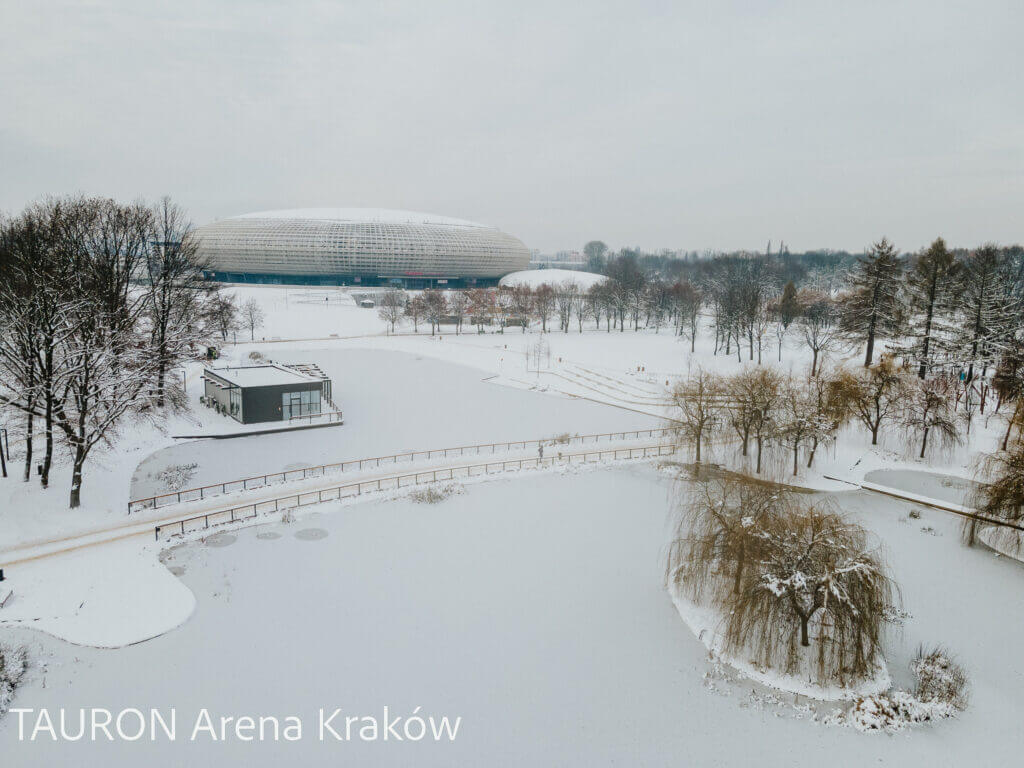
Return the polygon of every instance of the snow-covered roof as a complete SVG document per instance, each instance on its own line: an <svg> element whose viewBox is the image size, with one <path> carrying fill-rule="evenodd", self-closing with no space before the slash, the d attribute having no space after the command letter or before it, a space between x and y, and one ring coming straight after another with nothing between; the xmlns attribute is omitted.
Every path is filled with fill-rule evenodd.
<svg viewBox="0 0 1024 768"><path fill-rule="evenodd" d="M268 365L232 367L205 369L208 373L241 387L250 387L269 386L287 384L305 384L317 382L321 380L314 377L286 367L271 364Z"/></svg>
<svg viewBox="0 0 1024 768"><path fill-rule="evenodd" d="M391 209L359 208L310 208L277 210L249 213L233 218L345 221L387 223L425 224L495 229L487 225L460 219L425 213Z"/></svg>
<svg viewBox="0 0 1024 768"><path fill-rule="evenodd" d="M502 278L499 283L502 286L524 286L535 288L545 284L553 287L571 283L575 283L583 289L588 289L592 286L607 281L607 276L594 273L570 270L556 269L545 269L541 270L528 270L511 273Z"/></svg>

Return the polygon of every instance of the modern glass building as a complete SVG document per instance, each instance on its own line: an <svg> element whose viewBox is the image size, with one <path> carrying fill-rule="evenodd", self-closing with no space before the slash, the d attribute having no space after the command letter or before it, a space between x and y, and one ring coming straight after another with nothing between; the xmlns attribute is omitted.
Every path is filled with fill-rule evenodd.
<svg viewBox="0 0 1024 768"><path fill-rule="evenodd" d="M502 275L527 268L530 253L521 241L493 227L462 220L413 212L371 209L305 209L253 213L218 221L199 228L192 235L198 242L198 256L208 278L221 281L333 285L368 285L399 284L409 288L493 285Z"/></svg>

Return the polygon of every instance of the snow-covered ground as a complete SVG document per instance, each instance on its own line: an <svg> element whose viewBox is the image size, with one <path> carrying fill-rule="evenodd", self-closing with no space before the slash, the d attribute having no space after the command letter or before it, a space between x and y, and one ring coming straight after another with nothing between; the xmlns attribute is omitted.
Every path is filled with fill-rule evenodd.
<svg viewBox="0 0 1024 768"><path fill-rule="evenodd" d="M1024 745L1014 718L1024 667L1015 649L1024 621L1017 597L1021 564L959 543L959 520L935 509L910 519L911 504L864 491L835 492L839 506L861 519L883 542L910 616L894 634L886 661L897 687L909 685L907 665L918 643L942 643L959 656L971 675L975 696L962 719L887 739L810 723L812 709L708 663L704 647L681 620L661 582L670 487L663 473L640 466L553 474L546 471L467 485L467 492L430 507L404 499L321 504L290 525L265 522L174 549L165 568L149 531L101 545L82 539L74 551L7 567L15 607L0 610L0 642L28 642L33 667L13 706L176 706L187 721L204 705L219 714L300 714L312 730L299 745L19 744L11 715L0 721L2 765L179 763L336 764L340 755L362 764L639 765L825 762L832 765L1005 763L1015 760ZM238 300L257 299L267 315L254 340L225 345L220 365L247 361L253 351L276 361L317 363L331 377L344 426L219 440L175 440L172 436L225 425L225 419L199 407L163 426L129 425L114 449L98 454L86 470L83 509L66 511L67 465L59 464L46 494L13 478L0 482L0 552L63 531L125 525L127 499L165 490L169 473L187 474L187 486L357 458L453 445L648 428L665 415L664 389L698 366L729 374L751 363L713 352L711 338L699 337L695 354L669 331L557 333L450 333L387 333L375 310L359 308L344 290L233 285ZM978 418L969 445L921 460L905 434L889 429L875 448L855 426L794 480L788 453L768 460L768 475L828 492L871 484L961 504L979 449L990 449L1004 424ZM315 744L315 708L340 706L352 714L374 714L383 707L464 718L454 745ZM767 349L763 363L798 373L808 358L791 333L781 354ZM713 448L711 460L739 467L734 445ZM186 370L191 401L199 397L201 363ZM85 648L147 640L115 651Z"/></svg>
<svg viewBox="0 0 1024 768"><path fill-rule="evenodd" d="M343 426L237 438L180 442L154 454L140 464L132 480L132 498L148 497L168 490L159 481L159 473L173 464L198 463L190 487L348 459L452 446L552 436L564 433L589 433L660 426L655 418L590 402L500 386L483 381L479 371L416 355L360 349L274 350L273 360L283 362L315 361L332 380L333 397L346 416Z"/></svg>
<svg viewBox="0 0 1024 768"><path fill-rule="evenodd" d="M1024 627L1024 608L1017 598L1020 565L959 544L955 521L937 512L907 519L911 505L858 492L836 494L840 505L882 536L909 614L890 638L889 661L897 684L908 685L907 664L918 643L942 642L954 650L973 678L972 706L960 719L887 737L809 722L814 709L743 680L730 681L707 662L704 648L680 620L661 584L670 483L653 469L638 467L529 477L478 484L438 505L418 505L406 500L372 503L336 510L326 505L292 523L259 526L174 549L167 561L198 599L195 614L179 630L116 652L76 647L21 630L15 634L29 643L35 661L16 707L177 707L179 742L19 744L14 716L0 722L0 753L10 766L235 764L366 765L734 765L789 766L798 763L856 766L871 763L944 766L1013 764L1024 747L1016 707L1024 668L1015 647ZM455 743L318 743L315 717L320 706L350 715L411 714L463 717ZM186 738L201 707L216 715L296 714L307 724L302 742L261 744L188 742Z"/></svg>

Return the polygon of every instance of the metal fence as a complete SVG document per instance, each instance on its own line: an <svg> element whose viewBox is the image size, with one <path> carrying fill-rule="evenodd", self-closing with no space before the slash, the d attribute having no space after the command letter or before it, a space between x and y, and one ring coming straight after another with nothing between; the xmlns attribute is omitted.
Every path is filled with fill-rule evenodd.
<svg viewBox="0 0 1024 768"><path fill-rule="evenodd" d="M536 449L541 442L548 446L566 446L634 439L667 437L673 430L665 429L642 430L514 441L433 449L352 460L222 482L129 501L128 512L152 509L238 491L259 489L272 484L321 477L330 472L343 472L347 470L371 468L437 457L460 457L468 455L496 454L501 451Z"/></svg>
<svg viewBox="0 0 1024 768"><path fill-rule="evenodd" d="M614 460L646 458L673 454L676 449L676 445L658 445L639 448L622 448L557 455L543 458L521 458L416 472L357 482L295 494L210 512L155 526L155 537L158 541L162 534L181 535L213 526L252 519L261 514L281 512L288 509L359 496L364 493L395 490L410 486L443 481L451 481L501 473L506 471L550 467L560 463L569 464L583 464L610 458Z"/></svg>
<svg viewBox="0 0 1024 768"><path fill-rule="evenodd" d="M312 423L312 420L326 418L326 423L342 422L343 412L338 410L336 411L330 411L290 416L289 423L305 421Z"/></svg>

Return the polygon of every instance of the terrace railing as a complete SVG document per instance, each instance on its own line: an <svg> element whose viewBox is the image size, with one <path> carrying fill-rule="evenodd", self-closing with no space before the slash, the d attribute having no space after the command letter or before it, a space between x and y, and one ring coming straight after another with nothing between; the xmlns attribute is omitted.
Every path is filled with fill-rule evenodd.
<svg viewBox="0 0 1024 768"><path fill-rule="evenodd" d="M554 455L546 457L511 459L415 472L361 481L274 498L214 511L155 526L154 530L156 541L163 535L181 535L213 526L254 519L260 515L280 512L288 509L359 496L364 493L394 490L420 484L465 479L515 470L544 468L562 464L579 464L609 459L618 460L647 458L674 454L677 445L657 445L632 448L621 448Z"/></svg>
<svg viewBox="0 0 1024 768"><path fill-rule="evenodd" d="M423 450L358 459L226 481L128 501L128 513L204 499L217 495L262 488L272 484L321 477L328 473L363 469L438 457L444 458L491 454L505 451L535 449L542 443L546 446L567 446L645 438L662 438L670 435L672 430L662 428L653 429L513 441Z"/></svg>

